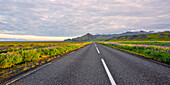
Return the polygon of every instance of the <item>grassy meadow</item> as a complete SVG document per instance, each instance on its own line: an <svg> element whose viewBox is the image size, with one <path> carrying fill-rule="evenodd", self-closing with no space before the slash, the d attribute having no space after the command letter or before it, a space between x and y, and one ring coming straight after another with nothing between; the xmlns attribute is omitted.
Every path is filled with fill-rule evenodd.
<svg viewBox="0 0 170 85"><path fill-rule="evenodd" d="M0 54L0 69L3 69L12 67L21 63L31 62L41 60L47 58L51 56L62 55L69 52L80 48L90 43L91 42L0 42L0 49L1 47Z"/></svg>
<svg viewBox="0 0 170 85"><path fill-rule="evenodd" d="M170 41L170 32L161 32L159 33L154 33L146 34L132 35L125 36L115 37L109 39L106 41L159 41L157 42L162 41Z"/></svg>
<svg viewBox="0 0 170 85"><path fill-rule="evenodd" d="M125 51L129 51L128 52L143 56L157 61L165 63L170 64L170 41L117 41L113 42L98 42L101 44L111 47Z"/></svg>

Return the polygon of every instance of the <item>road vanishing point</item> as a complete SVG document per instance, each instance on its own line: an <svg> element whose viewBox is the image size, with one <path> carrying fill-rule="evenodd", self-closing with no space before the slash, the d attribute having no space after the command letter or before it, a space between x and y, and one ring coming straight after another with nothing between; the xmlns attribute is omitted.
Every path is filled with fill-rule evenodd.
<svg viewBox="0 0 170 85"><path fill-rule="evenodd" d="M102 45L96 43L92 43L92 44L86 46L76 51L74 51L66 55L62 56L62 58L52 60L51 62L41 66L37 68L26 73L20 75L5 82L4 81L4 85L170 85L170 70L169 66L168 66L153 62L147 59L137 56L115 49Z"/></svg>

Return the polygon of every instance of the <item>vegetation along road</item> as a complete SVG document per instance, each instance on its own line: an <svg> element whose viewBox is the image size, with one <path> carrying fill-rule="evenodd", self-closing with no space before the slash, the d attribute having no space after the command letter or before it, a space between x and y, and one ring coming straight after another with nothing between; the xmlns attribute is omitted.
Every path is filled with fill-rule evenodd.
<svg viewBox="0 0 170 85"><path fill-rule="evenodd" d="M56 59L40 67L14 78L10 80L5 82L4 84L21 85L111 85L109 84L116 85L114 84L121 85L170 85L170 69L168 64L166 65L161 64L153 62L144 58L120 51L100 44L94 43L91 44L86 46L76 51L74 51L66 55L59 59Z"/></svg>

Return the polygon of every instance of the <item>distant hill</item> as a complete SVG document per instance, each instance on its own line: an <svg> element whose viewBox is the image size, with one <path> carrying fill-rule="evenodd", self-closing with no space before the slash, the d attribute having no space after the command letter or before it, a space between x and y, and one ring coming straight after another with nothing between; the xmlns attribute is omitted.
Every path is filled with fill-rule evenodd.
<svg viewBox="0 0 170 85"><path fill-rule="evenodd" d="M97 38L93 35L89 33L87 33L87 34L80 37L75 38L71 39L63 40L66 41L80 41L78 42L85 41L90 41L97 40Z"/></svg>
<svg viewBox="0 0 170 85"><path fill-rule="evenodd" d="M144 41L170 41L170 32L169 31L167 32L154 33L148 34L144 34L132 35L124 36L114 37L107 40L108 41L141 41L139 40Z"/></svg>
<svg viewBox="0 0 170 85"><path fill-rule="evenodd" d="M133 35L144 34L148 34L153 33L153 31L149 31L149 32L144 31L140 30L142 31L133 31L135 32L128 31L124 33L118 34L100 34L94 35L95 37L100 38L110 38L124 36Z"/></svg>
<svg viewBox="0 0 170 85"><path fill-rule="evenodd" d="M67 39L63 41L74 41L72 42L77 41L77 42L88 41L141 41L139 40L144 41L170 41L170 33L169 31L157 33L153 33L152 31L148 32L143 31L133 32L129 32L131 31L120 34L113 34L107 35L101 34L103 35L99 34L101 35L93 35L89 33L87 33L87 34L80 37L75 38L71 39Z"/></svg>

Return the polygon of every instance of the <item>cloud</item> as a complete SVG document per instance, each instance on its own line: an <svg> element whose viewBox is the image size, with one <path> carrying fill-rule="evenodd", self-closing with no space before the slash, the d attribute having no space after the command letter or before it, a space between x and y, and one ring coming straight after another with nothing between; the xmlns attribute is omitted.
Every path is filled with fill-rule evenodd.
<svg viewBox="0 0 170 85"><path fill-rule="evenodd" d="M0 33L7 34L15 34L20 33L24 33L26 32L20 31L11 31L5 30L1 30Z"/></svg>
<svg viewBox="0 0 170 85"><path fill-rule="evenodd" d="M61 41L65 39L72 38L74 37L53 37L45 36L41 36L27 35L17 35L5 34L1 34L0 32L0 38L4 40L4 39L8 39L9 41L9 39L13 40L17 40L15 39L20 40L33 40L46 41L46 40L49 41Z"/></svg>
<svg viewBox="0 0 170 85"><path fill-rule="evenodd" d="M120 33L123 31L133 30L148 29L156 30L158 29L165 30L169 30L170 18L170 10L169 12L170 6L170 1L166 0L162 1L163 0L0 0L0 32L4 34L19 35L26 35L41 36L71 37L84 34L88 32L94 33Z"/></svg>

